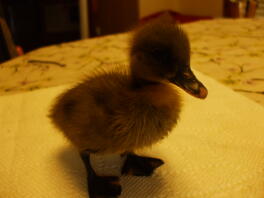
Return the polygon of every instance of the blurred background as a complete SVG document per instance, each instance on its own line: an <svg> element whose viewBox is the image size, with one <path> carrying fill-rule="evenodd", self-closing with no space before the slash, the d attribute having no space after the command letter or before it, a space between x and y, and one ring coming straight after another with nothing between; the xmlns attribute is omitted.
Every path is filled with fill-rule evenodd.
<svg viewBox="0 0 264 198"><path fill-rule="evenodd" d="M178 23L186 23L206 19L210 19L218 17L230 17L234 18L247 17L264 16L264 0L169 0L0 0L1 33L0 34L0 44L6 42L14 43L17 53L21 54L43 46L86 38L118 33L127 31L138 24L146 22L166 12L170 14ZM5 54L4 49L1 49L0 54Z"/></svg>

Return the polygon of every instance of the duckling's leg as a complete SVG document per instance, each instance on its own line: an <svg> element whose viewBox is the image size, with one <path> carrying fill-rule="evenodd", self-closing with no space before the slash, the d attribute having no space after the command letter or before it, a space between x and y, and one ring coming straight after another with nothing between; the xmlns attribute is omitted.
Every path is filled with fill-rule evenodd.
<svg viewBox="0 0 264 198"><path fill-rule="evenodd" d="M87 177L89 196L91 198L113 198L118 197L121 193L121 186L119 183L119 177L115 176L97 176L95 172L91 165L90 156L90 154L85 151L80 153L83 162L84 162L88 176Z"/></svg>
<svg viewBox="0 0 264 198"><path fill-rule="evenodd" d="M122 168L122 172L121 173L125 175L142 176L151 176L156 168L157 168L164 164L164 163L161 159L146 157L139 156L135 154L131 153L128 153L127 156L126 160Z"/></svg>

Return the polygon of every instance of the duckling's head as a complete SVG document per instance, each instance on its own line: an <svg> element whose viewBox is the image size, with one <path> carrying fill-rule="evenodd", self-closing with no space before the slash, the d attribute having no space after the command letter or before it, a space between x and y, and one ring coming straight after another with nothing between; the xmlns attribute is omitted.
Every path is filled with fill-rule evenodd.
<svg viewBox="0 0 264 198"><path fill-rule="evenodd" d="M197 79L191 70L190 65L190 46L188 38L185 32L178 26L168 21L155 21L145 25L137 30L134 34L132 40L130 52L131 58L131 71L132 77L135 82L145 82L160 83L168 81L176 85L195 97L204 98L207 96L207 90L203 84L199 81Z"/></svg>

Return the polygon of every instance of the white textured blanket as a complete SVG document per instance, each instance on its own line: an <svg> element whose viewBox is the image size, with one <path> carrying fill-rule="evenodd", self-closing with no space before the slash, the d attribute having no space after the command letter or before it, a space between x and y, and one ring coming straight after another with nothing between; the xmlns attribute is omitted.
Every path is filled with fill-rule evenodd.
<svg viewBox="0 0 264 198"><path fill-rule="evenodd" d="M264 198L264 111L263 107L231 91L227 88L206 76L198 75L201 80L209 88L209 94L207 100L198 100L183 93L185 101L185 106L178 125L168 138L151 149L139 152L155 157L160 157L165 161L165 165L158 169L153 177L148 178L122 177L123 191L122 197L136 198ZM54 127L50 123L46 116L52 100L67 87L56 87L20 94L0 97L0 198L84 198L88 197L86 190L85 170L77 153Z"/></svg>

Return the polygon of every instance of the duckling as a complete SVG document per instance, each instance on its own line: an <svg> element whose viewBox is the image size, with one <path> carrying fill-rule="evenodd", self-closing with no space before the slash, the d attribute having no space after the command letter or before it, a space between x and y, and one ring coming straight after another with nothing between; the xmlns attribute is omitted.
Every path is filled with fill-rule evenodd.
<svg viewBox="0 0 264 198"><path fill-rule="evenodd" d="M129 67L117 67L113 69L99 71L89 76L82 82L75 86L58 97L51 111L50 116L55 126L62 131L65 136L79 151L88 173L88 190L91 198L100 197L118 197L121 193L121 187L119 183L119 177L115 176L106 176L98 175L92 166L90 156L95 155L117 154L122 156L126 155L126 159L122 168L122 174L129 174L139 176L148 176L152 174L154 170L165 163L160 159L138 156L133 151L152 145L166 137L176 124L180 113L182 104L180 95L177 87L179 87L195 97L203 99L207 96L207 90L203 84L197 80L190 67L190 46L188 38L186 34L179 26L170 22L156 21L147 24L135 31L131 40L130 55L130 62Z"/></svg>

